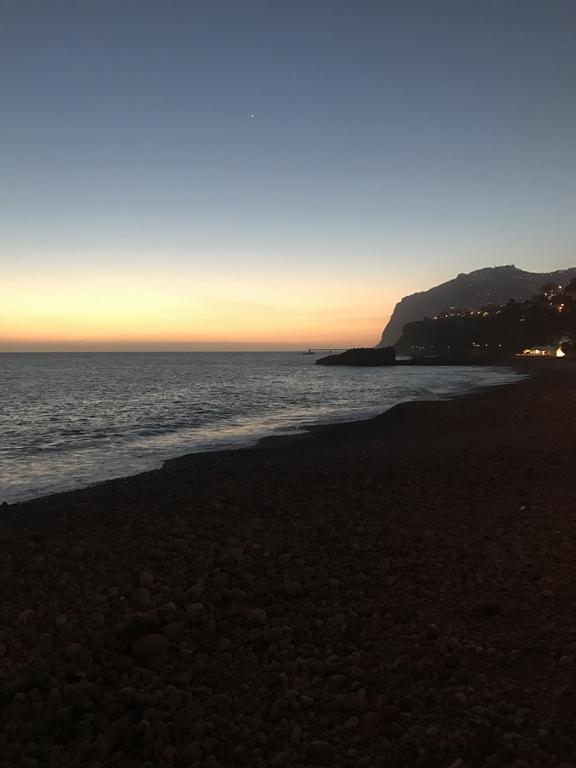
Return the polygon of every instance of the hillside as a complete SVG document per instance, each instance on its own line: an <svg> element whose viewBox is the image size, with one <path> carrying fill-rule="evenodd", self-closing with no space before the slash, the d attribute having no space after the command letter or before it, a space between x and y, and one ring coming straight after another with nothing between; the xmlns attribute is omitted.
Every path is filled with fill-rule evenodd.
<svg viewBox="0 0 576 768"><path fill-rule="evenodd" d="M468 274L461 273L453 279L423 292L416 293L405 297L397 304L385 329L378 347L393 345L400 339L404 324L433 316L449 308L479 308L488 304L506 303L510 298L525 300L532 297L543 284L550 282L564 284L576 276L576 267L545 273L532 273L517 268L513 265L479 269Z"/></svg>

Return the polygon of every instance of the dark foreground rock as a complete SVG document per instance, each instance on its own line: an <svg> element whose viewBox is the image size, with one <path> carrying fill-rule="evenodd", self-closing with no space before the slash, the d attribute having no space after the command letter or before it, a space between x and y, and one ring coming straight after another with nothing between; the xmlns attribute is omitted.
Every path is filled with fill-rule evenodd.
<svg viewBox="0 0 576 768"><path fill-rule="evenodd" d="M336 355L330 355L316 360L316 364L320 365L349 366L367 366L371 367L389 365L393 365L395 361L395 351L393 347L384 347L382 348L353 348Z"/></svg>
<svg viewBox="0 0 576 768"><path fill-rule="evenodd" d="M441 768L573 766L576 753L576 602L576 526L575 521L576 377L569 373L522 384L492 397L406 405L368 423L316 431L312 437L246 451L190 457L169 463L164 470L9 509L0 534L0 766L187 767L419 766Z"/></svg>

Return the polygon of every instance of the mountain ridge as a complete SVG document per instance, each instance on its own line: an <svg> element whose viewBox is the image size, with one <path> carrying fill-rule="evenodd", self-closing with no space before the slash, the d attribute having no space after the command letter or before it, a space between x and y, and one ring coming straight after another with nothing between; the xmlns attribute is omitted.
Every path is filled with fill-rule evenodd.
<svg viewBox="0 0 576 768"><path fill-rule="evenodd" d="M484 267L469 273L460 273L454 278L424 291L417 292L404 297L397 303L376 347L393 346L400 338L405 324L432 316L452 307L459 308L479 308L486 305L504 303L510 299L523 300L533 296L543 284L550 282L563 284L576 276L576 267L540 273L529 272L518 268L514 265L503 265L494 267Z"/></svg>

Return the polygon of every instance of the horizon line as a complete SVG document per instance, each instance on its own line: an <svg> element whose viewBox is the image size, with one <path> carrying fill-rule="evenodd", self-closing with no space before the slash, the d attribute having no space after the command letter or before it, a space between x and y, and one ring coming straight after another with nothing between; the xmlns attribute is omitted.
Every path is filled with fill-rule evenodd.
<svg viewBox="0 0 576 768"><path fill-rule="evenodd" d="M332 344L306 345L274 346L264 344L260 346L249 346L232 349L216 349L212 348L198 349L181 349L169 347L160 349L147 347L139 348L130 347L124 348L116 348L112 347L99 349L89 348L76 348L68 349L64 348L44 349L35 348L31 349L0 349L0 354L53 354L57 353L72 354L147 353L181 353L204 352L285 352L341 350L360 345ZM374 347L373 343L364 346Z"/></svg>

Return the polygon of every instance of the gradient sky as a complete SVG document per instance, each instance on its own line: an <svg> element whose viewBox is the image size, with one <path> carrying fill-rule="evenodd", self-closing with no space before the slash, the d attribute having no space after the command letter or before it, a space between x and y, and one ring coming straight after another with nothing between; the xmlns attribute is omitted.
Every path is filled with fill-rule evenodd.
<svg viewBox="0 0 576 768"><path fill-rule="evenodd" d="M175 0L0 0L0 350L38 349L273 348L375 344L396 300L477 267L512 263L535 272L576 265L576 1L566 0Z"/></svg>

